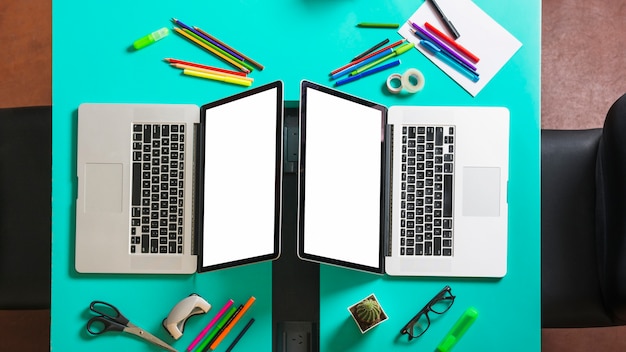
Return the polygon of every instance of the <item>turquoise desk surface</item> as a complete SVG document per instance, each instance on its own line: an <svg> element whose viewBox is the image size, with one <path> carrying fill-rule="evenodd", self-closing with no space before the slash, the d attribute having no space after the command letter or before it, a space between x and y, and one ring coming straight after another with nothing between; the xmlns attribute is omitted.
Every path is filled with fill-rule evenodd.
<svg viewBox="0 0 626 352"><path fill-rule="evenodd" d="M223 63L174 34L136 53L126 50L134 40L162 27L172 28L170 17L201 27L266 66L265 70L252 72L255 87L278 79L284 82L286 100L299 100L299 81L305 79L328 84L328 73L384 38L401 39L395 30L356 28L358 22L404 22L423 2L419 0L319 0L143 1L65 1L53 1L53 229L51 346L54 351L148 351L156 348L137 339L117 333L92 338L85 330L89 302L98 299L115 304L130 320L183 350L229 297L242 304L252 295L258 299L244 319L253 317L257 319L235 350L243 351L270 351L272 347L272 303L272 280L271 262L208 273L182 276L142 275L83 275L74 271L75 130L78 104L85 102L186 103L201 105L242 91L246 88L181 75L161 60L168 56L229 68ZM475 0L476 4L522 42L523 46L474 99L416 50L403 55L399 72L414 66L422 71L428 80L423 91L415 95L395 96L386 93L384 83L389 71L342 86L341 90L387 105L465 105L506 106L511 113L508 274L502 279L403 278L371 275L323 265L320 270L320 351L400 351L433 350L467 306L475 306L481 315L456 347L456 351L536 351L540 349L540 138L540 1L517 0L503 1ZM434 319L427 334L409 343L398 335L400 328L444 285L449 283L457 299L449 312ZM172 341L159 325L173 305L193 291L200 294L216 307L207 315L190 319L182 340ZM362 336L345 308L371 293L376 293L390 319ZM224 350L236 334L232 333L217 350Z"/></svg>

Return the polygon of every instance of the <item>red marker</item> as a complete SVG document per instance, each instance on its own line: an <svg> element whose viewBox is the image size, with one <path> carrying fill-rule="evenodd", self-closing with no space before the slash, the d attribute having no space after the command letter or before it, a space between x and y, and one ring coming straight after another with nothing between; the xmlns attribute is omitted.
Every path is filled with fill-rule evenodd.
<svg viewBox="0 0 626 352"><path fill-rule="evenodd" d="M480 59L468 50L459 44L454 40L430 24L431 23L425 22L425 28L444 41L469 59L474 63L477 63Z"/></svg>

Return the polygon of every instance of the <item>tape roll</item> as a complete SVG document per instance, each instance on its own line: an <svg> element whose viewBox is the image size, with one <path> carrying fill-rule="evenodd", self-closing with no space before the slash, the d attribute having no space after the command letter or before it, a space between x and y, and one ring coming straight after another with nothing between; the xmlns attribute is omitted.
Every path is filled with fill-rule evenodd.
<svg viewBox="0 0 626 352"><path fill-rule="evenodd" d="M402 80L402 75L401 75L397 73L393 73L387 78L386 85L389 92L393 94L397 94L401 91L403 87ZM397 80L398 81L398 85L397 87L392 84L392 82Z"/></svg>
<svg viewBox="0 0 626 352"><path fill-rule="evenodd" d="M412 68L404 72L401 79L402 88L406 89L409 93L415 93L422 90L425 84L425 78L423 74L418 69ZM414 84L411 78L414 78L415 82Z"/></svg>

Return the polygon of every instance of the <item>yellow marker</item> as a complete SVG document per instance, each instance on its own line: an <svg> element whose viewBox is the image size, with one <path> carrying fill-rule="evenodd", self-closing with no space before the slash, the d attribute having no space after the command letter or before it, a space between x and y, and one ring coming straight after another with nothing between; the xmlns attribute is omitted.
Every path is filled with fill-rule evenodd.
<svg viewBox="0 0 626 352"><path fill-rule="evenodd" d="M169 35L169 30L165 27L153 32L148 35L141 38L137 40L133 43L133 47L137 50L141 49Z"/></svg>
<svg viewBox="0 0 626 352"><path fill-rule="evenodd" d="M202 78L213 80L221 81L223 82L245 86L249 86L253 83L249 80L222 75L188 69L184 69L183 72L186 75Z"/></svg>

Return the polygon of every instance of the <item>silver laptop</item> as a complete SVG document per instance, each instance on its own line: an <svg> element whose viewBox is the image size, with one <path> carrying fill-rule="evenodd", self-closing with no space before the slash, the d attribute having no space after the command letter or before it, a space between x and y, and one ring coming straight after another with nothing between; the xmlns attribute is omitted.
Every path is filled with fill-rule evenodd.
<svg viewBox="0 0 626 352"><path fill-rule="evenodd" d="M303 259L381 274L414 276L503 277L507 270L507 238L508 216L507 193L509 145L509 111L500 107L444 107L394 106L390 108L304 80L301 84L300 116L301 120L298 231L298 255Z"/></svg>
<svg viewBox="0 0 626 352"><path fill-rule="evenodd" d="M189 273L218 269L278 258L280 249L282 162L283 82L277 81L200 107L192 105L148 104L81 104L78 109L76 231L75 269L82 273Z"/></svg>

